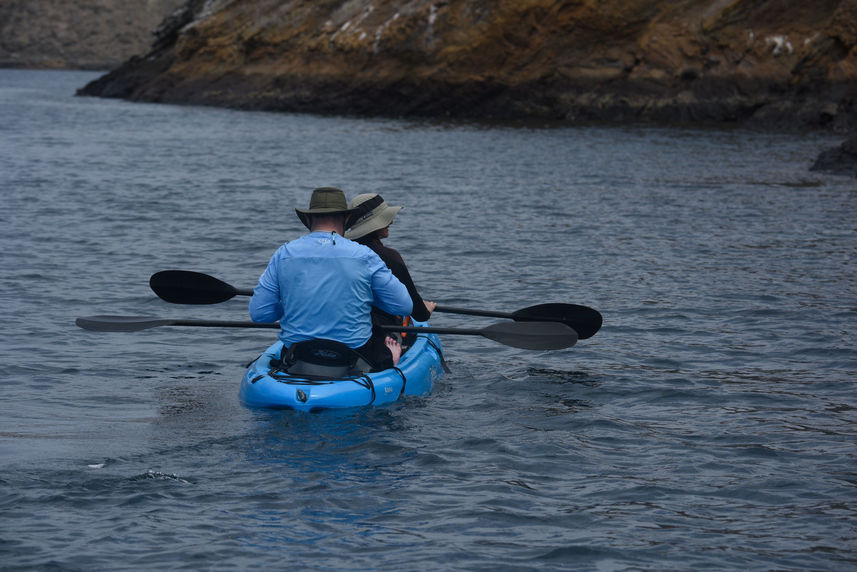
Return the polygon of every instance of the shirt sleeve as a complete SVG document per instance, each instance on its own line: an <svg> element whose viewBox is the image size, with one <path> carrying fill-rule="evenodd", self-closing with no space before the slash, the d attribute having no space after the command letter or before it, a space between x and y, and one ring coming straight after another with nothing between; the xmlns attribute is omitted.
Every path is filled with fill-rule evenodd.
<svg viewBox="0 0 857 572"><path fill-rule="evenodd" d="M267 268L260 277L249 303L249 311L252 322L274 322L281 319L283 314L283 309L280 298L277 267L279 259L277 251L272 257Z"/></svg>
<svg viewBox="0 0 857 572"><path fill-rule="evenodd" d="M372 288L375 301L373 305L385 312L396 315L410 315L413 310L413 302L407 289L394 275L384 262L373 251L371 260Z"/></svg>

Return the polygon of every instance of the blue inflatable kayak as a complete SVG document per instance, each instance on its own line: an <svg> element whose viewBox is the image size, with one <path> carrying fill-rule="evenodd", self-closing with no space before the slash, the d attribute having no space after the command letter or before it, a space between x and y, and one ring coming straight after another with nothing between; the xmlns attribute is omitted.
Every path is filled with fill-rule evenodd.
<svg viewBox="0 0 857 572"><path fill-rule="evenodd" d="M414 343L401 357L396 367L378 372L342 377L334 379L316 375L299 375L282 371L271 364L279 358L284 344L279 341L271 345L260 357L250 364L242 379L239 396L246 406L256 408L289 409L312 412L318 412L329 409L384 405L395 402L403 395L424 395L430 392L435 381L443 374L443 360L441 342L436 334L418 334Z"/></svg>

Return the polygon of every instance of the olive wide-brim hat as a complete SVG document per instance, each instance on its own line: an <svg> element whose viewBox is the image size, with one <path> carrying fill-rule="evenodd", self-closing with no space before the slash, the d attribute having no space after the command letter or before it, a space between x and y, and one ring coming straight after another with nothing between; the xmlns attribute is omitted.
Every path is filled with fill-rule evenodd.
<svg viewBox="0 0 857 572"><path fill-rule="evenodd" d="M351 240L355 240L388 226L392 223L396 215L403 207L399 206L389 206L380 195L372 193L357 195L348 205L362 213L350 229L345 233L345 237Z"/></svg>
<svg viewBox="0 0 857 572"><path fill-rule="evenodd" d="M349 207L344 193L341 189L334 187L321 187L315 189L312 193L308 209L295 209L298 217L307 228L311 228L310 215L316 214L333 215L351 215L346 219L345 228L349 228L354 221L355 216L359 209Z"/></svg>

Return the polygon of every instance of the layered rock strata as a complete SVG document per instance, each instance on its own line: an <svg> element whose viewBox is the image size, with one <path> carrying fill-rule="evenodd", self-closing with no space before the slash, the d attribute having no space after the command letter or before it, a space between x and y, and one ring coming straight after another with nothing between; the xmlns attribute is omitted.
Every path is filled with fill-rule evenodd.
<svg viewBox="0 0 857 572"><path fill-rule="evenodd" d="M645 121L695 123L747 123L778 127L821 126L845 131L857 125L857 0L485 0L190 0L179 13L160 27L153 50L81 89L82 94L152 101L196 103L254 109L353 114L517 119L528 118L565 121Z"/></svg>

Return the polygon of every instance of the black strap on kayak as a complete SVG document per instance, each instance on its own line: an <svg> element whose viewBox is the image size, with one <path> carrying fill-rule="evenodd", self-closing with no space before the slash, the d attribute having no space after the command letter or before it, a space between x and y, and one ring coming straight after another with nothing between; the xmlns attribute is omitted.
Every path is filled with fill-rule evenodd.
<svg viewBox="0 0 857 572"><path fill-rule="evenodd" d="M272 357L269 363L270 368L268 374L272 374L280 372L287 372L287 368L291 365L288 361L288 348L284 345L278 357Z"/></svg>
<svg viewBox="0 0 857 572"><path fill-rule="evenodd" d="M339 380L333 380L320 376L314 376L307 374L302 374L299 376L292 374L279 372L277 373L269 372L268 377L270 377L276 381L281 383L295 385L325 385L332 384ZM348 380L347 378L342 380Z"/></svg>
<svg viewBox="0 0 857 572"><path fill-rule="evenodd" d="M374 383L369 375L365 375L352 379L351 380L367 389L371 391L371 399L367 405L372 405L376 398L376 393Z"/></svg>
<svg viewBox="0 0 857 572"><path fill-rule="evenodd" d="M400 376L402 378L403 382L402 388L400 392L400 396L404 394L407 382L407 379L403 372L400 368L394 366L392 369L397 372Z"/></svg>
<svg viewBox="0 0 857 572"><path fill-rule="evenodd" d="M275 357L271 359L269 369L267 376L280 383L298 385L322 385L334 383L334 380L322 376L316 376L309 374L290 374L287 368L292 366L295 362L290 362L288 352L288 348L284 347L279 358ZM260 374L250 382L254 383L265 376Z"/></svg>
<svg viewBox="0 0 857 572"><path fill-rule="evenodd" d="M278 358L271 359L268 376L278 382L290 385L326 385L341 382L352 381L367 389L371 395L368 405L373 404L377 395L373 381L369 375L365 374L340 377L333 379L329 377L309 374L293 374L288 372L287 368L294 364L293 357L295 352L290 352L285 347ZM250 383L254 383L265 376L259 375Z"/></svg>
<svg viewBox="0 0 857 572"><path fill-rule="evenodd" d="M430 339L426 336L426 342L438 353L441 363L443 371L448 374L451 373L451 369L448 366L446 362L441 348L437 345Z"/></svg>

